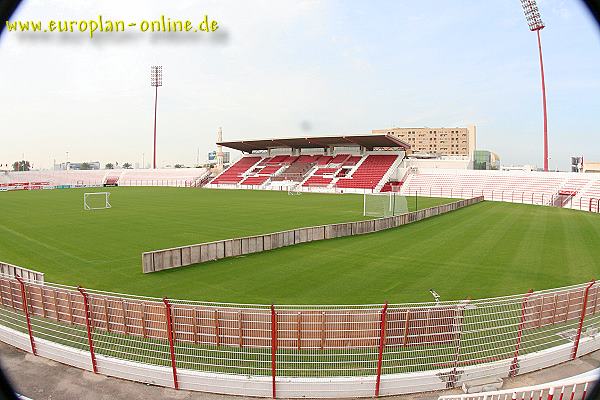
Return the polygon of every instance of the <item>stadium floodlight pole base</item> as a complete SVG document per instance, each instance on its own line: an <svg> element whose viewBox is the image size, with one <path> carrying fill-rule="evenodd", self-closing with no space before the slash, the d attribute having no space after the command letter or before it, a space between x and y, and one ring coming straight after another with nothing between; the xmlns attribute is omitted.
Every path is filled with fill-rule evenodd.
<svg viewBox="0 0 600 400"><path fill-rule="evenodd" d="M85 210L92 210L107 209L112 208L112 207L109 201L110 192L92 192L90 193L84 193L83 203L84 209ZM88 198L92 197L94 196L100 196L100 197L104 196L104 205L102 206L91 206L88 202Z"/></svg>

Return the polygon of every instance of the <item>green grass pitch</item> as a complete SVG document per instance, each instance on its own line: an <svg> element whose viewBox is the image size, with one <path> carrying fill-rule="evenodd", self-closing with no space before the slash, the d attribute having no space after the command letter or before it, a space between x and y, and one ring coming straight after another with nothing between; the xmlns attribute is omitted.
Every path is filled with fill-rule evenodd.
<svg viewBox="0 0 600 400"><path fill-rule="evenodd" d="M600 215L561 209L513 204L487 202L445 215L380 233L305 244L262 253L145 275L141 271L141 252L150 250L300 227L362 219L362 195L304 194L290 197L284 192L182 189L178 188L110 188L112 210L83 211L83 193L92 189L0 193L0 260L44 272L48 281L111 291L153 296L215 301L271 304L344 304L423 301L431 300L428 288L434 288L445 300L496 296L583 282L597 276L600 269ZM418 198L419 209L450 200ZM412 198L408 204L412 210L415 205Z"/></svg>

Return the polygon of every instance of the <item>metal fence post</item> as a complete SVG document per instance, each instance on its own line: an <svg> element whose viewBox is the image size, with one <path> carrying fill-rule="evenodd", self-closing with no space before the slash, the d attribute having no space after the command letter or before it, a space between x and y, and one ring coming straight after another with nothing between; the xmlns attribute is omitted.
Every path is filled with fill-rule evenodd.
<svg viewBox="0 0 600 400"><path fill-rule="evenodd" d="M581 400L585 400L587 394L588 388L588 386L589 382L586 382L584 386L583 392L582 395Z"/></svg>
<svg viewBox="0 0 600 400"><path fill-rule="evenodd" d="M23 311L26 317L26 319L31 348L33 355L37 355L34 338L31 325L28 306L27 301L26 290L24 282L19 275L15 273L15 277L20 284L22 301L22 305ZM11 298L12 296L12 290L11 292Z"/></svg>
<svg viewBox="0 0 600 400"><path fill-rule="evenodd" d="M92 335L92 328L90 324L90 313L87 294L84 289L78 286L77 288L83 297L85 317L87 332L89 348L90 352L92 365L94 373L98 373L96 360L93 340Z"/></svg>
<svg viewBox="0 0 600 400"><path fill-rule="evenodd" d="M522 338L522 332L524 327L525 321L525 314L527 302L528 298L533 294L533 290L530 289L524 297L522 301L520 322L518 328L517 341L516 343L514 357L510 367L509 376L514 377L516 374L518 366L518 357L520 349Z"/></svg>
<svg viewBox="0 0 600 400"><path fill-rule="evenodd" d="M592 280L586 287L585 289L580 319L576 336L572 350L571 359L575 359L576 358L582 330L586 312L589 291L591 287L595 284L595 280Z"/></svg>
<svg viewBox="0 0 600 400"><path fill-rule="evenodd" d="M179 388L177 376L176 361L174 348L173 325L172 318L171 305L167 298L164 296L163 301L165 305L165 317L167 330L167 334L169 343L171 360L174 387L177 391Z"/></svg>
<svg viewBox="0 0 600 400"><path fill-rule="evenodd" d="M452 387L455 387L458 379L458 374L457 372L459 364L462 344L462 337L464 321L464 312L470 301L470 299L466 299L462 304L459 304L454 320L455 331L457 336L457 344L455 350L454 360L454 364L452 372L451 381Z"/></svg>
<svg viewBox="0 0 600 400"><path fill-rule="evenodd" d="M388 303L386 302L383 307L381 312L380 329L379 348L378 353L377 374L375 390L375 397L379 397L381 377L383 357L383 350L385 346L386 334L386 322Z"/></svg>
<svg viewBox="0 0 600 400"><path fill-rule="evenodd" d="M278 336L277 335L277 318L275 309L274 305L271 305L271 364L272 386L272 398L276 399L276 357Z"/></svg>

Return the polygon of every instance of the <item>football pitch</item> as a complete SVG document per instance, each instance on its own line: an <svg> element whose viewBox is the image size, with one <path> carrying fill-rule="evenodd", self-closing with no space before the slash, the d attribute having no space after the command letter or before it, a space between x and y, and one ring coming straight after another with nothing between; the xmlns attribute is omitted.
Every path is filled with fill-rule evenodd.
<svg viewBox="0 0 600 400"><path fill-rule="evenodd" d="M290 197L286 192L168 188L109 188L112 208L107 210L83 211L83 192L106 190L100 188L0 193L0 260L44 272L47 281L123 293L184 299L263 304L343 304L430 301L429 288L435 289L443 300L497 296L578 283L597 277L600 267L600 215L546 207L486 202L427 220L379 233L303 244L261 253L144 275L141 271L141 253L151 250L314 225L362 220L363 196L357 195L305 194ZM454 200L419 197L408 201L410 209L429 207Z"/></svg>

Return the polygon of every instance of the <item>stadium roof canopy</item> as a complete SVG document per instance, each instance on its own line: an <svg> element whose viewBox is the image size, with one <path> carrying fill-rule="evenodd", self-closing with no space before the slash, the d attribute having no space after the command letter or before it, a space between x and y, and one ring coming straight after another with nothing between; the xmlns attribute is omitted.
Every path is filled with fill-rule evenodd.
<svg viewBox="0 0 600 400"><path fill-rule="evenodd" d="M411 146L392 135L384 134L370 134L368 135L325 136L319 137L308 137L290 138L236 141L232 142L220 142L216 145L220 145L247 153L257 151L281 148L301 149L306 148L320 148L343 147L354 146L363 147L369 150L380 147L387 148L400 148L407 149Z"/></svg>

